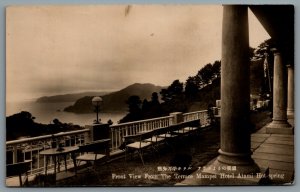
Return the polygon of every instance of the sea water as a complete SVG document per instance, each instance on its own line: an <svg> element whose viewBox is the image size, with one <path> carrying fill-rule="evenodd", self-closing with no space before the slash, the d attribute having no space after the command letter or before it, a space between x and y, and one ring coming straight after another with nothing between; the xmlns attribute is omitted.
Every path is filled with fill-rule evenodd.
<svg viewBox="0 0 300 192"><path fill-rule="evenodd" d="M48 124L52 123L55 118L59 120L60 122L65 123L71 123L76 124L82 126L93 124L93 123L96 118L96 113L79 114L68 112L63 111L65 107L73 105L73 102L68 102L46 103L38 103L34 101L21 101L23 102L17 101L19 102L6 102L6 115L7 117L14 114L24 111L30 112L35 118L34 122L39 123ZM100 112L99 115L101 122L106 123L110 118L116 125L118 121L124 117L128 113L125 111L117 111L115 112Z"/></svg>

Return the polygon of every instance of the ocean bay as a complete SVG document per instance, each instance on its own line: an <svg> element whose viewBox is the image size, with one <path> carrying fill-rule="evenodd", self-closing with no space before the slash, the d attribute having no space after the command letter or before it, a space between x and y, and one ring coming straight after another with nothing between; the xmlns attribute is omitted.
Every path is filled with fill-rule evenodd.
<svg viewBox="0 0 300 192"><path fill-rule="evenodd" d="M57 119L63 123L71 123L76 124L82 126L88 125L93 123L96 118L96 113L79 114L68 112L63 111L64 108L73 104L73 102L67 102L45 103L40 103L33 101L22 101L12 102L6 101L6 117L13 115L22 111L27 111L31 113L35 118L36 123L48 124L52 123L53 119ZM110 118L116 125L118 121L124 117L128 113L125 111L115 111L113 112L100 112L99 117L102 122L106 123Z"/></svg>

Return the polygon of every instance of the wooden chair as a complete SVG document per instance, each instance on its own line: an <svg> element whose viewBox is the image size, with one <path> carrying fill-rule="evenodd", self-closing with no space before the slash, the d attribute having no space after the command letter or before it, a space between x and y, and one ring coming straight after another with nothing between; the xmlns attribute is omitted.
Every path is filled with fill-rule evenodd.
<svg viewBox="0 0 300 192"><path fill-rule="evenodd" d="M30 160L28 161L20 162L12 164L10 164L6 165L6 176L8 177L15 176L19 176L19 184L21 187L24 186L28 185L28 171L30 170L30 166L32 161Z"/></svg>
<svg viewBox="0 0 300 192"><path fill-rule="evenodd" d="M199 130L201 126L200 125L200 120L192 120L194 121L190 121L185 123L185 127L183 128L185 131L185 133L192 134L197 133Z"/></svg>
<svg viewBox="0 0 300 192"><path fill-rule="evenodd" d="M131 135L125 136L123 137L123 141L125 144L125 161L127 158L127 153L132 152L133 154L136 150L137 151L140 157L143 164L144 165L143 155L144 151L145 150L151 147L152 147L153 143L153 140L152 140L154 132L153 131L149 131L147 132L139 133L135 135Z"/></svg>
<svg viewBox="0 0 300 192"><path fill-rule="evenodd" d="M170 128L170 136L171 134L173 138L175 137L182 136L186 134L185 125L185 123L178 123L180 124L172 125Z"/></svg>
<svg viewBox="0 0 300 192"><path fill-rule="evenodd" d="M174 131L178 130L180 127L177 125L170 125L169 127L163 128L159 135L157 136L164 139L163 141L164 143L165 144L169 146L174 152L173 142L176 138L177 136L178 138L178 134L175 134Z"/></svg>
<svg viewBox="0 0 300 192"><path fill-rule="evenodd" d="M159 128L155 129L152 131L153 133L151 138L150 138L145 139L145 141L150 142L152 142L153 149L157 151L158 153L158 147L162 144L164 144L167 138L166 137L167 131L168 133L168 128L166 127L162 127L164 128Z"/></svg>
<svg viewBox="0 0 300 192"><path fill-rule="evenodd" d="M79 166L82 161L84 161L88 163L92 163L93 165L94 171L95 169L95 164L100 161L103 160L107 160L109 157L110 139L101 139L103 140L92 141L94 142L84 144L84 145L79 146L78 153L79 151L80 155L76 157L77 165Z"/></svg>
<svg viewBox="0 0 300 192"><path fill-rule="evenodd" d="M194 121L184 122L177 125L173 128L172 133L178 135L178 136L181 135L189 135L193 133L198 131L200 127L200 121L198 120L192 120Z"/></svg>
<svg viewBox="0 0 300 192"><path fill-rule="evenodd" d="M177 128L177 125L172 125L170 126L162 129L165 130L159 134L159 137L164 138L165 138L165 140L169 139L170 138L174 138L178 136L172 132Z"/></svg>

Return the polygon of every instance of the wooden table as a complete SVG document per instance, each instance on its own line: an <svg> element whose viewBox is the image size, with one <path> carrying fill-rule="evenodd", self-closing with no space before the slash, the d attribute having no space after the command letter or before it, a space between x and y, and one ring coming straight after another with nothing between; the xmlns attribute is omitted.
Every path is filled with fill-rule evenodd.
<svg viewBox="0 0 300 192"><path fill-rule="evenodd" d="M63 150L57 150L57 148L53 148L44 150L40 152L40 155L43 155L46 159L45 171L45 175L47 175L47 170L49 158L52 157L52 159L54 163L54 175L56 175L56 171L57 163L60 165L60 157L62 157L64 158L65 166L65 170L67 173L67 164L66 159L68 154L71 154L71 158L73 159L75 174L77 169L76 164L76 159L75 152L80 148L77 146L71 146L69 147L63 147ZM60 167L59 165L58 167L58 171L60 171L59 169Z"/></svg>

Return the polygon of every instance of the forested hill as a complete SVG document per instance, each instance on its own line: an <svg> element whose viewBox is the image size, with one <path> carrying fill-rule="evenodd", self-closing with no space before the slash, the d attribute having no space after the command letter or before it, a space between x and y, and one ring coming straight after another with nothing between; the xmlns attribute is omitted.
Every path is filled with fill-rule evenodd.
<svg viewBox="0 0 300 192"><path fill-rule="evenodd" d="M102 96L103 102L100 108L100 110L105 112L114 111L127 111L128 109L126 102L129 97L133 95L136 95L142 98L150 99L153 92L159 92L163 88L160 86L156 86L152 84L145 84L135 83L125 88L115 92ZM91 96L86 96L79 99L71 106L65 108L64 111L78 113L93 113L94 111L94 107L91 102L92 98L97 95L89 95Z"/></svg>

